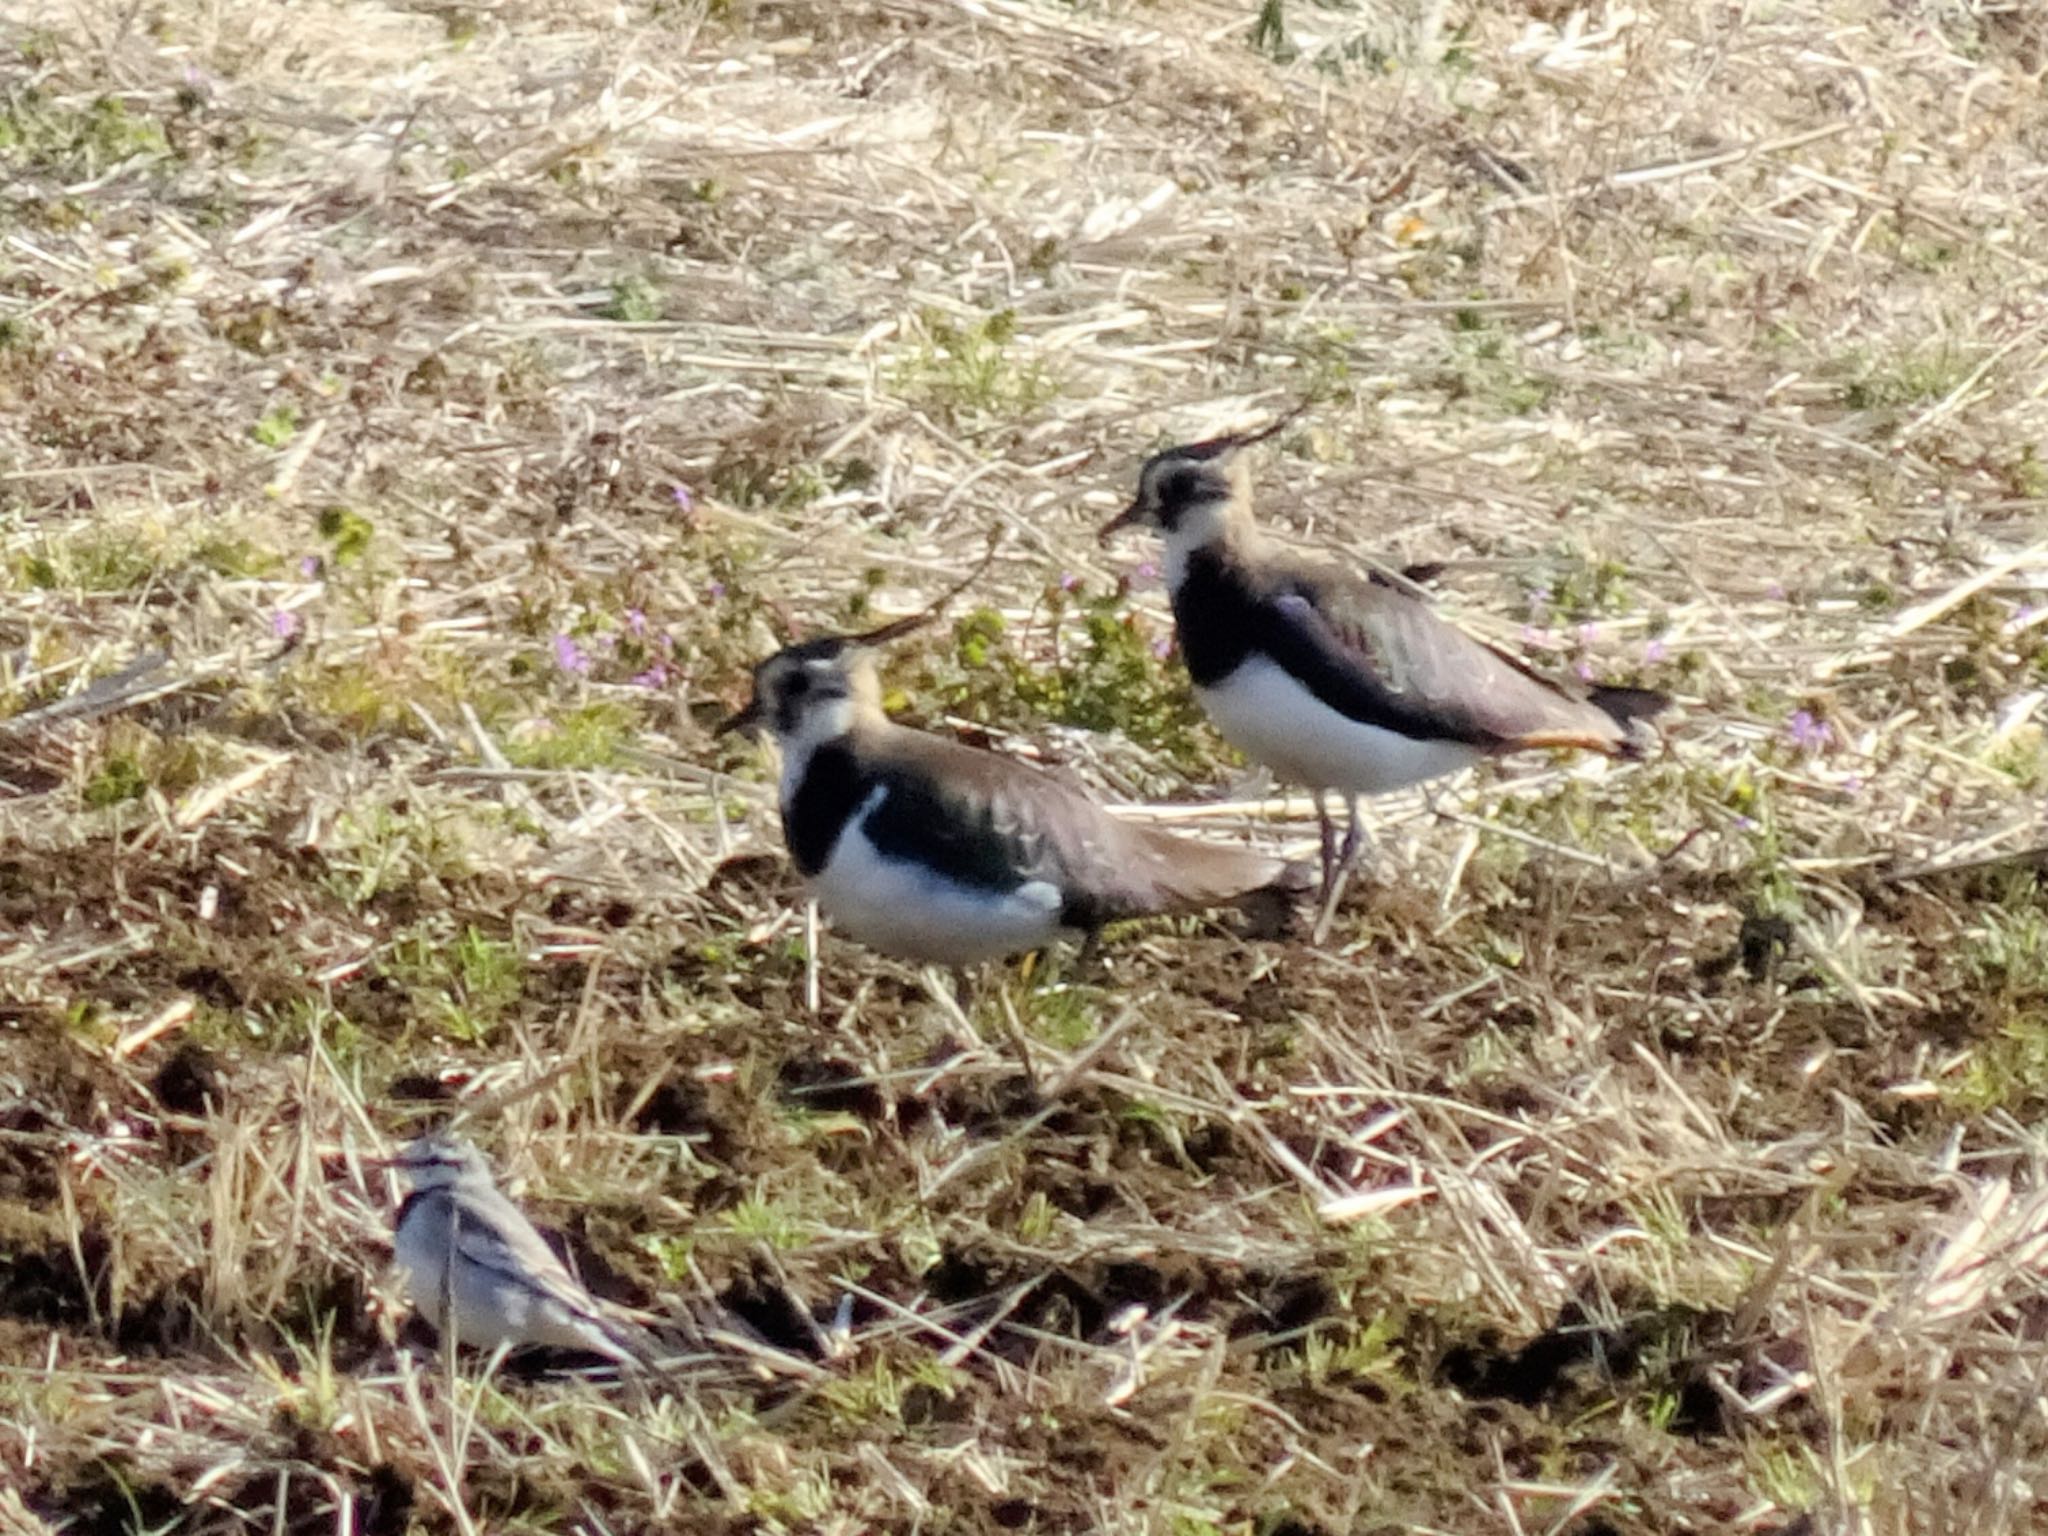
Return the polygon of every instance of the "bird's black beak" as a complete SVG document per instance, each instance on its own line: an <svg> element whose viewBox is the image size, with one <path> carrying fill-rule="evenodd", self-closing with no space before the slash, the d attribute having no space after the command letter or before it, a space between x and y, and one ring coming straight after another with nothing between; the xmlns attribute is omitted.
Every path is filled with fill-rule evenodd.
<svg viewBox="0 0 2048 1536"><path fill-rule="evenodd" d="M1119 533L1142 522L1144 514L1141 502L1134 499L1132 503L1097 531L1098 545L1106 546Z"/></svg>
<svg viewBox="0 0 2048 1536"><path fill-rule="evenodd" d="M760 726L762 715L760 699L754 698L742 709L720 722L713 730L714 738L721 738L735 732L752 731Z"/></svg>

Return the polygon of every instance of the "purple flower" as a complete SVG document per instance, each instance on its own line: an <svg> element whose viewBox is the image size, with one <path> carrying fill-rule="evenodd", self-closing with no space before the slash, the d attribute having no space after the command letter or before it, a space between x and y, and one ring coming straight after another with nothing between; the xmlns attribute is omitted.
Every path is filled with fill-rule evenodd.
<svg viewBox="0 0 2048 1536"><path fill-rule="evenodd" d="M629 634L638 637L644 634L646 627L646 618L643 610L638 605L628 609L624 617L625 628Z"/></svg>
<svg viewBox="0 0 2048 1536"><path fill-rule="evenodd" d="M1168 635L1163 635L1153 641L1150 649L1156 660L1164 661L1171 655L1173 647L1172 637Z"/></svg>
<svg viewBox="0 0 2048 1536"><path fill-rule="evenodd" d="M658 664L634 676L630 681L636 686L648 689L656 689L665 685L669 675L667 667L663 664Z"/></svg>
<svg viewBox="0 0 2048 1536"><path fill-rule="evenodd" d="M1578 637L1581 643L1588 644L1595 643L1599 636L1599 626L1597 622L1587 621L1581 623L1578 627Z"/></svg>
<svg viewBox="0 0 2048 1536"><path fill-rule="evenodd" d="M1589 662L1582 660L1576 664L1575 671L1580 680L1591 683L1594 679L1594 670Z"/></svg>
<svg viewBox="0 0 2048 1536"><path fill-rule="evenodd" d="M1809 710L1801 709L1794 712L1787 722L1786 733L1796 747L1806 753L1817 753L1827 747L1833 732L1827 722L1816 718Z"/></svg>
<svg viewBox="0 0 2048 1536"><path fill-rule="evenodd" d="M1646 663L1658 663L1664 661L1667 656L1667 649L1664 640L1657 638L1652 638L1646 642L1643 651L1643 658Z"/></svg>
<svg viewBox="0 0 2048 1536"><path fill-rule="evenodd" d="M294 610L280 608L274 611L271 617L270 626L273 636L280 640L290 640L300 632L301 622L298 614Z"/></svg>
<svg viewBox="0 0 2048 1536"><path fill-rule="evenodd" d="M694 511L694 495L686 484L678 482L671 485L671 495L674 502L680 510L687 514Z"/></svg>
<svg viewBox="0 0 2048 1536"><path fill-rule="evenodd" d="M1138 582L1149 584L1158 580L1160 576L1160 567L1156 561L1148 559L1137 565L1134 575Z"/></svg>
<svg viewBox="0 0 2048 1536"><path fill-rule="evenodd" d="M1074 592L1080 585L1080 576L1070 571L1062 573L1058 585L1061 592Z"/></svg>
<svg viewBox="0 0 2048 1536"><path fill-rule="evenodd" d="M1843 778L1838 787L1845 796L1854 796L1860 794L1864 787L1864 781L1860 775L1850 775Z"/></svg>
<svg viewBox="0 0 2048 1536"><path fill-rule="evenodd" d="M301 577L310 580L319 576L323 568L323 558L317 554L306 554L300 561L298 567Z"/></svg>
<svg viewBox="0 0 2048 1536"><path fill-rule="evenodd" d="M553 638L553 652L556 663L561 670L579 676L587 675L591 667L590 658L569 634L559 633Z"/></svg>
<svg viewBox="0 0 2048 1536"><path fill-rule="evenodd" d="M1781 583L1774 581L1769 584L1766 595L1773 601L1784 601L1787 597L1787 591Z"/></svg>
<svg viewBox="0 0 2048 1536"><path fill-rule="evenodd" d="M712 602L718 602L726 596L726 585L719 581L713 581L708 584L705 590L706 598Z"/></svg>

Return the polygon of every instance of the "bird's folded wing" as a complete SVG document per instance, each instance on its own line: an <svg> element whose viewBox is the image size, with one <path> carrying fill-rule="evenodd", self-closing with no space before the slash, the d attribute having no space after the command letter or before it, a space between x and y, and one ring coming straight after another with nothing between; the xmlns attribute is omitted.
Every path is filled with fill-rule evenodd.
<svg viewBox="0 0 2048 1536"><path fill-rule="evenodd" d="M1459 741L1487 750L1535 737L1604 745L1619 733L1603 713L1510 656L1470 636L1409 595L1385 585L1321 572L1292 575L1270 595L1267 645L1275 657L1323 702L1352 718L1413 736Z"/></svg>
<svg viewBox="0 0 2048 1536"><path fill-rule="evenodd" d="M519 1230L496 1229L483 1221L469 1221L458 1227L456 1241L457 1257L506 1286L526 1292L537 1305L551 1305L580 1326L587 1326L635 1358L649 1358L654 1349L652 1338L622 1310L588 1293L536 1234L526 1229L540 1255L530 1254Z"/></svg>
<svg viewBox="0 0 2048 1536"><path fill-rule="evenodd" d="M865 829L880 851L919 856L937 870L962 883L1001 892L1036 883L1057 892L1068 924L1079 927L1233 898L1279 877L1283 862L1240 850L1190 843L1120 821L1072 778L927 735L899 742L883 773L888 793L869 818Z"/></svg>

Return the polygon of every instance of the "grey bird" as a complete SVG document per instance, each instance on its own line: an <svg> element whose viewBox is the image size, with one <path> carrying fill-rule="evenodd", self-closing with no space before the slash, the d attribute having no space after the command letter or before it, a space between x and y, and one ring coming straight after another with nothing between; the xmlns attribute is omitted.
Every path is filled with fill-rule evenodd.
<svg viewBox="0 0 2048 1536"><path fill-rule="evenodd" d="M1199 842L1120 820L1071 777L899 725L884 714L875 648L928 621L929 612L860 635L820 637L787 647L756 665L751 701L718 730L764 729L781 747L780 805L788 848L812 895L840 932L885 954L957 970L1078 937L1090 948L1103 926L1126 919L1191 912L1268 896L1287 901L1309 883L1304 868L1251 849Z"/></svg>
<svg viewBox="0 0 2048 1536"><path fill-rule="evenodd" d="M657 1341L623 1310L595 1297L574 1277L519 1208L501 1192L481 1151L451 1136L439 1134L413 1141L390 1165L401 1169L412 1188L396 1216L393 1248L414 1306L438 1330L445 1348L458 1343L482 1349L534 1345L587 1351L626 1366L656 1368Z"/></svg>
<svg viewBox="0 0 2048 1536"><path fill-rule="evenodd" d="M1449 623L1404 585L1374 570L1356 574L1324 561L1306 560L1268 544L1253 520L1247 448L1280 430L1292 415L1258 432L1225 436L1156 453L1143 466L1133 502L1099 531L1103 543L1125 527L1151 527L1160 531L1178 640L1197 699L1225 739L1283 779L1315 790L1322 835L1322 931L1363 835L1359 799L1440 778L1491 756L1528 748L1579 748L1622 757L1640 754L1638 724L1670 706L1666 694L1620 686L1583 689L1549 678ZM1350 818L1341 850L1323 800L1328 789L1345 796Z"/></svg>

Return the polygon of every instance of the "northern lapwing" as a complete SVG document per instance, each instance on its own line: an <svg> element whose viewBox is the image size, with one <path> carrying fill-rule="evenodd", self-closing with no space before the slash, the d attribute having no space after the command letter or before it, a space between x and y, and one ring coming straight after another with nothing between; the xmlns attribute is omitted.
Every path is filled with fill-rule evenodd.
<svg viewBox="0 0 2048 1536"><path fill-rule="evenodd" d="M718 730L765 729L781 748L780 805L787 848L819 907L841 933L888 955L955 970L1047 947L1060 938L1080 938L1089 949L1102 927L1119 920L1199 911L1271 893L1284 899L1305 893L1309 881L1304 867L1244 848L1195 841L1116 818L1075 779L898 724L885 715L876 667L876 648L930 620L928 611L860 635L820 637L788 646L755 667L751 701Z"/></svg>
<svg viewBox="0 0 2048 1536"><path fill-rule="evenodd" d="M476 1148L444 1134L417 1139L388 1164L401 1170L411 1188L394 1221L394 1251L413 1305L435 1328L445 1349L466 1345L485 1350L532 1345L578 1350L603 1357L623 1366L659 1370L655 1337L625 1311L593 1296L571 1273L524 1214L497 1186L488 1162Z"/></svg>
<svg viewBox="0 0 2048 1536"><path fill-rule="evenodd" d="M1131 504L1099 531L1102 543L1124 528L1147 525L1160 530L1178 641L1196 696L1221 735L1281 778L1314 790L1322 838L1321 937L1362 837L1359 797L1387 793L1451 774L1490 756L1527 748L1581 748L1622 757L1642 750L1638 724L1668 707L1667 695L1633 687L1572 688L1456 628L1394 577L1299 558L1268 544L1253 521L1247 448L1277 432L1292 416L1259 431L1165 449L1146 460ZM1323 798L1332 789L1346 797L1350 819L1341 850Z"/></svg>

